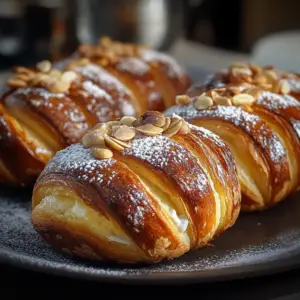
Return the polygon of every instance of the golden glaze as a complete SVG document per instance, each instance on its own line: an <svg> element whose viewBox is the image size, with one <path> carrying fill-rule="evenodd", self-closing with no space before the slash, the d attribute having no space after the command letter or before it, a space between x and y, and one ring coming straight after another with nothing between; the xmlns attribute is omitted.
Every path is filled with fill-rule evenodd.
<svg viewBox="0 0 300 300"><path fill-rule="evenodd" d="M204 129L193 127L189 135L177 134L170 138L161 135L155 136L139 136L130 141L131 147L121 151L114 150L113 158L98 160L91 156L90 149L85 149L80 145L73 145L57 153L42 172L34 187L32 220L35 228L46 241L59 250L69 254L95 260L101 259L132 263L143 262L156 262L177 257L192 249L201 247L234 224L240 211L240 189L233 157L228 147L216 136ZM88 220L88 213L69 218L71 208L54 211L55 207L50 204L52 195L58 195L58 206L65 202L64 197L71 195L68 201L80 199L86 212L90 209L99 214ZM119 229L119 236L129 241L127 245L122 244L122 240L115 242L109 242L110 236L105 228L99 229L97 238L92 231L92 227L98 222L98 218L105 218L111 231ZM183 228L172 220L175 211L179 217L189 222ZM220 163L224 169L220 172Z"/></svg>
<svg viewBox="0 0 300 300"><path fill-rule="evenodd" d="M195 100L186 105L178 105L169 109L164 113L167 115L176 114L182 117L187 121L197 125L205 127L218 134L229 144L237 160L242 188L243 196L242 206L244 210L249 210L264 209L282 200L299 186L299 141L297 141L296 133L291 123L299 121L297 102L296 104L291 100L288 106L284 97L290 97L267 92L262 92L253 106L247 107L223 106L219 105L203 110L197 110L193 104ZM212 85L196 85L189 90L188 95L194 97L201 94L206 91L213 91ZM250 181L247 185L242 178L242 173L246 166L250 169L248 176L248 180L253 180L261 192L261 200L250 186ZM243 90L243 86L229 84L228 87L239 87ZM274 104L270 105L269 100L272 103L277 101L278 105ZM221 86L213 82L213 86ZM252 167L254 163L256 166L256 170Z"/></svg>
<svg viewBox="0 0 300 300"><path fill-rule="evenodd" d="M25 88L11 88L4 86L0 92L1 103L5 112L5 119L14 120L12 121L19 129L10 130L10 139L23 140L25 139L16 135L22 135L39 145L38 153L32 152L30 147L23 143L23 150L15 149L16 153L30 152L33 169L35 164L41 165L40 157L47 153L48 158L42 160L43 166L56 151L68 145L79 141L83 134L99 122L104 122L119 118L125 115L136 117L148 109L162 110L174 103L177 86L173 86L173 76L178 77L175 81L189 82L187 74L177 66L177 62L164 55L164 62L158 64L168 66L168 70L175 68L179 72L175 74L159 74L166 71L162 68L153 66L147 61L139 57L124 57L120 55L115 64L103 65L97 60L75 67L77 78L73 81L68 90L62 93L52 93L45 88L29 86ZM18 178L22 178L22 183L11 179L16 177L15 173L14 161L3 162L3 160L13 160L12 156L9 158L0 156L0 177L2 182L17 185L32 185L33 180L39 173L35 171L30 175L23 169L18 169ZM78 52L71 57L55 66L62 71L68 69L69 64L78 60ZM5 150L7 137L1 143L3 153L10 152L10 146ZM138 60L135 70L131 69L128 63L133 60ZM0 130L0 138L7 135L8 129L3 125L3 132ZM163 84L169 85L169 90L164 89ZM184 84L184 89L187 89L189 84ZM12 177L6 182L7 176ZM159 78L164 78L163 83ZM15 147L20 147L15 143ZM169 100L165 101L166 96Z"/></svg>

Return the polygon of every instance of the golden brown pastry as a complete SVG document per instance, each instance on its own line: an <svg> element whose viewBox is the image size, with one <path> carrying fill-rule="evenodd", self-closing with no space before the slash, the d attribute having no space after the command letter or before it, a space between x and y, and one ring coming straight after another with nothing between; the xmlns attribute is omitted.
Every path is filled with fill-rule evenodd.
<svg viewBox="0 0 300 300"><path fill-rule="evenodd" d="M242 210L261 210L272 206L279 202L295 191L300 186L300 103L290 95L282 95L263 90L257 86L229 84L224 87L210 89L206 86L202 87L192 88L192 92L177 98L178 105L170 108L164 113L168 115L179 115L192 124L205 127L221 137L229 146L235 157L243 196L242 205ZM207 91L203 93L206 87Z"/></svg>
<svg viewBox="0 0 300 300"><path fill-rule="evenodd" d="M206 129L190 125L178 117L165 117L157 111L149 111L137 119L126 116L117 121L98 124L84 136L81 143L72 145L58 152L50 161L39 177L34 188L32 202L32 222L37 232L56 249L68 254L88 259L133 263L143 262L152 263L177 257L192 249L196 249L205 245L234 224L239 213L241 196L235 163L230 150L221 139Z"/></svg>
<svg viewBox="0 0 300 300"><path fill-rule="evenodd" d="M289 94L299 100L300 100L300 75L295 73L287 72L279 69L274 66L264 66L248 63L243 63L235 62L227 68L208 76L205 82L193 85L189 91L191 95L199 95L200 89L203 91L213 88L218 88L223 87L229 84L248 85L254 85L268 91L281 94Z"/></svg>
<svg viewBox="0 0 300 300"><path fill-rule="evenodd" d="M175 96L186 91L190 87L191 81L182 67L170 56L164 53L156 51L142 45L131 44L114 41L107 37L102 37L98 45L81 45L75 55L82 58L86 58L106 69L115 76L128 87L133 93L135 99L139 106L139 110L143 112L147 110L157 110L162 111L166 108L175 104Z"/></svg>
<svg viewBox="0 0 300 300"><path fill-rule="evenodd" d="M120 52L120 59L116 59L119 54L115 51L116 46L115 42L105 46L107 54L111 47L116 64L98 64L97 60L75 57L69 59L58 68L54 67L49 61L42 61L33 68L18 67L14 69L14 75L7 82L0 94L0 183L11 184L18 186L32 186L41 171L49 159L59 150L73 143L78 142L87 131L100 122L105 122L127 116L138 116L150 107L163 110L175 100L174 90L170 91L164 90L162 95L162 83L156 79L159 73L171 86L178 78L178 82L188 81L187 75L180 69L180 74L176 63L170 58L156 67L152 67L152 64L133 56L125 57ZM173 68L178 71L174 76L169 75L162 66ZM131 45L124 49L139 49L139 47ZM180 91L189 88L187 84L181 87ZM82 53L84 47L80 47ZM170 100L165 101L166 97Z"/></svg>

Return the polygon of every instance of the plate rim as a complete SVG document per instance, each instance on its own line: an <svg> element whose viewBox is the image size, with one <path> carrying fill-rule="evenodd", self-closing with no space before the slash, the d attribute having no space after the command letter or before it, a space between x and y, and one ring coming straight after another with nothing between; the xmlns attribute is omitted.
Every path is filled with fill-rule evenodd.
<svg viewBox="0 0 300 300"><path fill-rule="evenodd" d="M208 270L186 271L154 272L150 272L146 274L122 274L118 275L114 274L97 274L89 272L81 267L77 269L72 268L68 268L62 263L50 261L44 258L34 257L34 259L30 256L25 254L13 252L2 247L0 250L0 263L9 265L27 270L49 275L75 279L80 280L113 283L136 285L165 285L184 284L207 283L213 283L238 280L238 279L257 278L300 269L300 251L294 250L288 256L281 260L275 259L270 261L257 263L251 265L247 265L245 269L243 266L237 266L229 267L218 270L214 269ZM291 255L294 251L296 255Z"/></svg>

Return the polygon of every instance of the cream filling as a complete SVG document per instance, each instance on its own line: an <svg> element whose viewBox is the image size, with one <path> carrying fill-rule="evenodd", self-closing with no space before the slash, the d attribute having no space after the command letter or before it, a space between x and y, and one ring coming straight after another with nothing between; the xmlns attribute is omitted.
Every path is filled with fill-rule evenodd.
<svg viewBox="0 0 300 300"><path fill-rule="evenodd" d="M121 244L129 245L133 245L133 241L124 233L119 230L108 220L101 215L96 212L91 208L80 201L75 199L72 203L67 197L57 195L51 195L43 198L43 200L36 206L40 209L43 209L48 211L51 210L55 211L55 213L63 216L69 219L76 219L83 222L91 222L90 225L98 234L110 241Z"/></svg>
<svg viewBox="0 0 300 300"><path fill-rule="evenodd" d="M168 211L170 217L174 224L181 233L187 232L186 231L187 229L189 224L189 220L186 217L182 216L178 216L178 215L175 209L171 207L165 203L162 203L163 207Z"/></svg>

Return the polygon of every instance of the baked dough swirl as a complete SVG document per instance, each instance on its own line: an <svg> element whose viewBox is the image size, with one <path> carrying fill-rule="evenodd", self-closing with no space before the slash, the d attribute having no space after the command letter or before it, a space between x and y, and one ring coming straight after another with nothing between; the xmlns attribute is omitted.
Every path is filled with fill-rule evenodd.
<svg viewBox="0 0 300 300"><path fill-rule="evenodd" d="M220 138L206 129L187 124L183 119L176 116L165 117L159 112L147 112L138 119L126 117L121 120L98 125L84 136L81 144L74 144L58 152L50 161L40 175L34 187L32 202L32 220L34 227L41 236L56 249L68 254L94 260L105 260L130 263L152 263L181 256L190 250L202 247L234 224L240 211L241 194L234 159L230 150Z"/></svg>
<svg viewBox="0 0 300 300"><path fill-rule="evenodd" d="M193 86L187 94L179 97L177 105L166 110L165 115L177 114L192 124L207 128L219 136L227 143L234 155L237 165L239 177L243 195L242 210L262 210L270 207L281 201L299 188L300 180L300 104L298 100L288 94L272 92L252 84L238 83L230 83L216 87L215 83Z"/></svg>
<svg viewBox="0 0 300 300"><path fill-rule="evenodd" d="M167 55L139 45L123 44L103 37L99 45L80 45L76 53L64 61L52 64L48 61L42 61L32 68L18 67L14 68L14 74L0 92L0 183L10 184L16 186L32 186L45 165L57 151L79 141L85 133L99 122L106 122L126 116L132 116L137 117L147 110L163 110L175 103L175 93L186 91L190 84L190 78L174 59Z"/></svg>

